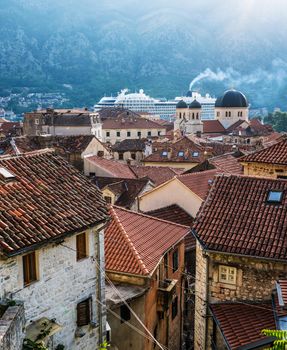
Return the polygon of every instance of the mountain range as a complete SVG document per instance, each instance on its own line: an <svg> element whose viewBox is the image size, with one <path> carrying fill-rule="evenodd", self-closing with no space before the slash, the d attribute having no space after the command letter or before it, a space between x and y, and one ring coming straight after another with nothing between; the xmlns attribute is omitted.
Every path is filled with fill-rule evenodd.
<svg viewBox="0 0 287 350"><path fill-rule="evenodd" d="M235 0L206 0L198 1L177 0L176 3L169 0L146 1L130 0L83 0L79 1L73 0L0 0L0 89L6 89L26 87L31 91L64 91L70 98L73 105L84 106L93 104L104 94L116 93L121 89L127 87L131 90L142 88L153 97L174 97L187 92L190 82L197 77L192 89L216 96L232 86L246 94L252 107L286 108L287 86L287 44L285 38L287 24L284 0L274 0L271 5L265 0L243 0L239 2Z"/></svg>

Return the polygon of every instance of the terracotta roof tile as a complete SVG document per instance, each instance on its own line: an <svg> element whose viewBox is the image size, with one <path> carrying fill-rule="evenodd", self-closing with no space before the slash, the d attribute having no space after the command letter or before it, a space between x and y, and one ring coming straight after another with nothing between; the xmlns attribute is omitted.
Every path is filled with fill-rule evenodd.
<svg viewBox="0 0 287 350"><path fill-rule="evenodd" d="M250 345L259 341L266 341L265 345L270 344L270 340L260 332L264 329L276 329L273 310L271 302L265 302L254 304L235 303L222 303L210 305L210 309L228 344L231 350L235 350L247 345Z"/></svg>
<svg viewBox="0 0 287 350"><path fill-rule="evenodd" d="M184 175L180 175L176 178L180 181L193 192L198 195L201 199L205 198L211 185L215 175L219 173L217 169L212 169L214 170L209 170L201 172L188 174Z"/></svg>
<svg viewBox="0 0 287 350"><path fill-rule="evenodd" d="M132 170L130 169L129 165L110 159L102 158L104 157L92 156L91 156L84 158L88 161L103 169L111 174L111 176L115 177L128 178L136 178L136 176Z"/></svg>
<svg viewBox="0 0 287 350"><path fill-rule="evenodd" d="M215 176L213 184L209 192L205 202L202 206L197 216L193 229L199 240L206 250L210 250L252 256L261 257L279 260L287 258L287 181L283 180L276 180L264 178L256 178L244 176L226 175ZM268 193L272 190L277 190L283 192L282 202L277 204L267 202Z"/></svg>
<svg viewBox="0 0 287 350"><path fill-rule="evenodd" d="M269 147L253 153L245 156L240 159L240 161L245 162L253 162L266 163L283 165L287 165L287 138L284 138L283 140Z"/></svg>
<svg viewBox="0 0 287 350"><path fill-rule="evenodd" d="M130 211L117 207L111 207L110 213L111 215L111 220L105 232L105 248L106 270L118 272L129 273L139 275L151 275L165 253L173 246L182 240L188 233L188 228L184 226L158 219L142 214Z"/></svg>
<svg viewBox="0 0 287 350"><path fill-rule="evenodd" d="M239 163L238 158L234 157L233 153L226 153L226 154L211 158L208 159L208 162L215 166L217 170L224 172L224 173L235 174L243 174L243 168L241 164Z"/></svg>
<svg viewBox="0 0 287 350"><path fill-rule="evenodd" d="M226 133L226 129L224 127L220 122L221 121L215 120L204 120L203 123L203 133L206 134L211 134L215 133L218 134L222 134Z"/></svg>
<svg viewBox="0 0 287 350"><path fill-rule="evenodd" d="M133 165L129 167L137 177L140 178L147 177L157 186L169 180L180 173L184 170L167 167L143 166L139 166Z"/></svg>
<svg viewBox="0 0 287 350"><path fill-rule="evenodd" d="M145 212L145 214L165 220L187 226L191 226L194 220L186 211L176 204L171 205L147 212Z"/></svg>
<svg viewBox="0 0 287 350"><path fill-rule="evenodd" d="M10 182L1 177L0 182L0 245L5 254L10 255L46 242L54 238L82 230L106 219L107 212L101 192L84 176L78 171L67 163L64 159L49 152L42 151L15 157L4 157L0 159L0 166L5 168L17 177Z"/></svg>
<svg viewBox="0 0 287 350"><path fill-rule="evenodd" d="M105 119L103 121L102 128L105 129L119 129L123 130L130 129L150 129L165 130L165 127L151 120L144 118L140 116L137 117L135 114L129 114L128 116L124 116L120 115L118 117Z"/></svg>
<svg viewBox="0 0 287 350"><path fill-rule="evenodd" d="M190 163L199 163L205 160L204 153L204 147L198 144L191 140L187 137L184 137L179 140L175 142L171 143L172 142L166 143L162 143L162 145L158 144L157 150L143 160L146 162L161 162L163 163L168 162L172 162L179 163L177 162Z"/></svg>

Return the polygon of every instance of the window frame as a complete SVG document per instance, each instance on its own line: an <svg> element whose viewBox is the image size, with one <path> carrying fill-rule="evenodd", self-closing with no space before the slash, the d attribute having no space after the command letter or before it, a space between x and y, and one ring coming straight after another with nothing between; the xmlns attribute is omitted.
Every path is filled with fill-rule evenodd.
<svg viewBox="0 0 287 350"><path fill-rule="evenodd" d="M80 261L88 257L88 244L87 233L85 232L83 232L77 235L76 236L76 260L79 261ZM80 238L81 238L84 237L85 247L84 246L84 251L80 250Z"/></svg>
<svg viewBox="0 0 287 350"><path fill-rule="evenodd" d="M129 131L127 131L127 137L131 137L131 132Z"/></svg>
<svg viewBox="0 0 287 350"><path fill-rule="evenodd" d="M106 131L106 137L110 137L110 131Z"/></svg>
<svg viewBox="0 0 287 350"><path fill-rule="evenodd" d="M120 131L116 131L116 137L121 137L121 132Z"/></svg>
<svg viewBox="0 0 287 350"><path fill-rule="evenodd" d="M76 316L77 327L82 327L90 324L92 319L92 298L90 297L86 299L81 301L82 302L77 303L76 310ZM80 313L83 311L79 308L83 307L81 306L85 307L85 311L86 313L84 316L85 320L81 320L82 315Z"/></svg>
<svg viewBox="0 0 287 350"><path fill-rule="evenodd" d="M219 265L218 274L219 272L218 279L220 283L222 283L234 285L236 285L237 273L237 268L233 266L223 265ZM233 281L229 279L228 275L229 276L230 276L233 275ZM222 278L222 274L226 274L226 278ZM225 272L221 270L226 269L226 271ZM230 271L234 271L234 273L230 273Z"/></svg>
<svg viewBox="0 0 287 350"><path fill-rule="evenodd" d="M278 190L269 190L267 196L267 203L279 204L282 203L283 195L283 189L282 191ZM276 193L280 194L280 198L278 199L270 199L270 197L275 193Z"/></svg>
<svg viewBox="0 0 287 350"><path fill-rule="evenodd" d="M23 283L24 287L26 287L38 281L39 279L38 263L38 259L37 255L35 251L29 253L22 256L23 279ZM32 274L33 276L31 278L31 262L32 262L34 266L33 267ZM33 260L28 261L29 257L33 257Z"/></svg>

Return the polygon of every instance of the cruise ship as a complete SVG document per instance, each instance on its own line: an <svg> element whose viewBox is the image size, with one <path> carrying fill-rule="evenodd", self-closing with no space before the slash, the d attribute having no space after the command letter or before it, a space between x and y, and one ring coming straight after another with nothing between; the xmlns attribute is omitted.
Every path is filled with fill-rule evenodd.
<svg viewBox="0 0 287 350"><path fill-rule="evenodd" d="M214 108L216 99L207 94L203 96L197 92L190 91L184 96L177 97L173 100L159 99L153 98L145 94L143 89L141 89L137 92L133 93L129 93L128 89L124 89L119 93L117 97L109 96L111 97L104 97L94 106L94 110L97 111L103 108L121 107L127 109L137 112L147 112L154 115L159 115L161 119L171 120L174 118L176 111L176 105L180 100L184 100L187 103L191 103L195 99L202 104L202 119L214 119Z"/></svg>

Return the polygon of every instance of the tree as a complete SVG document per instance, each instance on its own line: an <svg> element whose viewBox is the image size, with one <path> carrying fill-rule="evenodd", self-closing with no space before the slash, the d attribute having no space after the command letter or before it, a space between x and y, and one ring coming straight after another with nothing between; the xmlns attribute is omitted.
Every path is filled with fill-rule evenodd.
<svg viewBox="0 0 287 350"><path fill-rule="evenodd" d="M265 336L274 337L278 339L274 340L273 345L269 350L286 350L287 348L287 331L281 330L271 330L266 329L262 330L262 332Z"/></svg>
<svg viewBox="0 0 287 350"><path fill-rule="evenodd" d="M276 131L281 132L286 132L287 130L287 112L276 111L275 113L271 114L268 115L264 120L265 123L270 123Z"/></svg>

